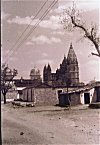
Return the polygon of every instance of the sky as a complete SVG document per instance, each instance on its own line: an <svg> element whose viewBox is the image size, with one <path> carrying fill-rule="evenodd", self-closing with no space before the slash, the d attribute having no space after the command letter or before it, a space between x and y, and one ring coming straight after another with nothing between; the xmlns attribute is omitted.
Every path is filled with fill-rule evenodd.
<svg viewBox="0 0 100 145"><path fill-rule="evenodd" d="M2 56L2 62L6 62L10 68L14 68L18 70L18 74L17 78L23 77L24 78L29 78L30 70L35 67L40 69L42 76L44 65L50 63L52 72L55 72L57 68L59 68L65 54L67 58L68 51L71 43L72 43L74 49L79 63L80 82L88 82L94 80L100 80L99 72L100 70L99 58L91 55L91 52L95 52L95 49L91 42L87 39L82 39L83 34L82 31L75 29L69 32L63 26L60 19L63 13L63 9L68 9L72 4L72 0L60 0L51 8L49 12L41 22L39 21L45 12L49 7L53 0L49 0L46 2L46 0L15 0L11 1L7 0L2 0L1 5L1 27L2 35L1 33L2 46L1 50ZM75 0L76 6L80 13L81 20L83 21L88 28L93 24L99 25L99 0L89 0L91 1L83 0ZM37 13L40 9L44 3L46 3L41 12L36 16ZM40 22L36 28L35 27L38 22ZM24 38L29 37L26 39Z"/></svg>

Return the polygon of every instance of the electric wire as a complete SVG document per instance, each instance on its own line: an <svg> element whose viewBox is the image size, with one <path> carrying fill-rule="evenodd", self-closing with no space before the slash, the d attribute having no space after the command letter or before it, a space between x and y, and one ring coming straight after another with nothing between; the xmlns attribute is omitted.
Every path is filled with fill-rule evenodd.
<svg viewBox="0 0 100 145"><path fill-rule="evenodd" d="M44 13L39 20L40 21L36 23L32 29L31 27L31 29L27 35L26 36L21 42L15 49L19 50L17 49L23 44L26 39L27 41L27 39L30 35L37 27L40 22L44 19L51 9L53 6L54 8L54 6L57 2L59 0L54 1L56 0L54 0L47 9ZM10 55L12 55L13 54L15 50L14 49Z"/></svg>
<svg viewBox="0 0 100 145"><path fill-rule="evenodd" d="M12 47L7 55L9 55L9 54L13 49L22 37L27 30L29 28L33 21L38 15L42 10L48 1L49 0L46 0L36 14L30 23L29 23L25 29L18 38Z"/></svg>
<svg viewBox="0 0 100 145"><path fill-rule="evenodd" d="M18 48L25 42L30 35L32 32L33 34L33 32L37 27L40 22L44 19L50 10L51 9L47 9L46 14L45 12L45 16L44 13L40 19L40 21L36 23L34 27L33 26L32 30L29 31L29 32L19 45L16 47ZM51 6L50 4L51 8L57 3L55 3ZM56 2L57 2L57 1L56 0Z"/></svg>

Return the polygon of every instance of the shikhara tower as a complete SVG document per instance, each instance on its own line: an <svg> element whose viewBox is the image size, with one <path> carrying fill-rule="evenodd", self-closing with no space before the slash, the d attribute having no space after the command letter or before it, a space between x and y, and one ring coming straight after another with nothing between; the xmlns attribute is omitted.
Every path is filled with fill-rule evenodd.
<svg viewBox="0 0 100 145"><path fill-rule="evenodd" d="M64 56L62 63L60 64L60 68L56 70L56 73L52 73L51 70L51 68L49 64L48 65L47 67L45 64L44 68L43 73L43 79L44 83L51 85L58 86L64 86L68 85L70 86L74 86L79 84L79 68L77 58L75 52L73 48L72 44L71 42L70 47L68 53L67 59L65 55Z"/></svg>

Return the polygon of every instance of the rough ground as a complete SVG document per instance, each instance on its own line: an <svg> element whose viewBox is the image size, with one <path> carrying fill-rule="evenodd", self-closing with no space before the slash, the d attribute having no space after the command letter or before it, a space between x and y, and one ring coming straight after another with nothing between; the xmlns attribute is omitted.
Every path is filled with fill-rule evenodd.
<svg viewBox="0 0 100 145"><path fill-rule="evenodd" d="M90 145L98 144L99 145L100 142L99 137L100 133L99 129L99 123L100 115L99 117L100 110L98 109L90 109L86 106L81 106L73 107L69 110L67 109L54 106L50 106L32 107L24 107L20 108L16 107L14 109L10 103L9 103L5 105L2 104L2 139L3 145L68 145L75 144L81 145L85 144Z"/></svg>

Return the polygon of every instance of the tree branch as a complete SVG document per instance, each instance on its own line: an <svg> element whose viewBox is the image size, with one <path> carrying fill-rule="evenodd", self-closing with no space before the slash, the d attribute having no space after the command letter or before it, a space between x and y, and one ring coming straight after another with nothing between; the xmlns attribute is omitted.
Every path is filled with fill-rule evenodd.
<svg viewBox="0 0 100 145"><path fill-rule="evenodd" d="M97 43L95 38L94 38L92 33L93 33L94 28L91 29L91 33L90 35L86 28L82 25L76 23L75 20L75 16L70 16L72 23L74 26L75 27L77 27L81 29L85 32L85 36L93 43L97 51L98 55L96 56L100 57L100 55L99 44Z"/></svg>
<svg viewBox="0 0 100 145"><path fill-rule="evenodd" d="M92 26L91 33L92 38L93 37L93 33L94 29Z"/></svg>
<svg viewBox="0 0 100 145"><path fill-rule="evenodd" d="M100 57L98 54L92 52L91 54L96 56Z"/></svg>

